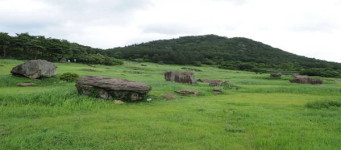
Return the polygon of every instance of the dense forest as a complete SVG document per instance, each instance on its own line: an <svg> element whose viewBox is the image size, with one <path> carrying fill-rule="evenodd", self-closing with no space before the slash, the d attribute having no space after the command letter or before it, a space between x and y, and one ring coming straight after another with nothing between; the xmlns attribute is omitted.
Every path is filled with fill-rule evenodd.
<svg viewBox="0 0 341 150"><path fill-rule="evenodd" d="M310 74L310 72L319 72L318 75L325 76L338 76L341 69L341 64L296 55L250 39L238 37L234 38L230 38L213 35L205 35L203 36L191 36L181 37L177 39L163 40L159 40L141 44L115 48L107 50L107 55L113 57L138 61L146 61L150 62L171 64L190 65L200 65L204 64L209 65L215 65L221 68L253 71L257 72L276 71L295 71Z"/></svg>
<svg viewBox="0 0 341 150"><path fill-rule="evenodd" d="M16 36L11 36L6 33L0 32L0 58L8 58L29 60L32 59L43 59L54 62L67 59L74 61L93 64L102 64L111 65L122 64L122 61L106 56L106 52L104 50L81 45L76 43L71 43L66 40L55 39L51 38L47 38L43 36L33 36L26 33L16 34Z"/></svg>
<svg viewBox="0 0 341 150"><path fill-rule="evenodd" d="M117 65L124 63L117 59L123 59L144 62L150 62L170 64L187 65L211 65L226 69L245 70L257 72L269 72L278 71L297 72L307 75L313 75L329 77L333 77L340 76L341 70L341 64L339 63L325 61L296 55L250 39L238 37L234 38L230 38L213 35L193 36L179 37L181 38L166 40L160 40L109 49L105 50L82 45L64 40L49 38L42 36L33 36L26 33L17 34L13 36L0 32L0 58L5 58L22 59L26 60L31 59L43 59L56 62L64 59L77 60L77 62L96 64Z"/></svg>

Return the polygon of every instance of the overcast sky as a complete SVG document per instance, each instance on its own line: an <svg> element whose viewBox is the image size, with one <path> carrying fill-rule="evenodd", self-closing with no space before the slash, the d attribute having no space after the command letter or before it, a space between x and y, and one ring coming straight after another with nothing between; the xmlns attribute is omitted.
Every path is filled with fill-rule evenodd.
<svg viewBox="0 0 341 150"><path fill-rule="evenodd" d="M180 36L193 35L214 34L229 37L244 37L253 39L296 54L332 61L341 62L341 0L0 0L0 32L6 32L11 34L28 32L32 35L43 35L47 37L58 38L98 48L110 48L161 39L176 38Z"/></svg>

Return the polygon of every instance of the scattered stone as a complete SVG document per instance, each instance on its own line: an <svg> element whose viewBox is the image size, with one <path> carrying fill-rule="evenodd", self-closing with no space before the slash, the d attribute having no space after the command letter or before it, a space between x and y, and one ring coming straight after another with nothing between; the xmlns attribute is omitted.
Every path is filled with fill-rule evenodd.
<svg viewBox="0 0 341 150"><path fill-rule="evenodd" d="M147 66L149 65L143 64L140 65L143 66Z"/></svg>
<svg viewBox="0 0 341 150"><path fill-rule="evenodd" d="M137 71L124 71L122 72L133 74L143 74L143 72Z"/></svg>
<svg viewBox="0 0 341 150"><path fill-rule="evenodd" d="M210 79L200 79L197 81L202 82L209 83L210 86L215 86L226 85L230 83L227 81L216 80Z"/></svg>
<svg viewBox="0 0 341 150"><path fill-rule="evenodd" d="M34 79L46 77L51 77L56 75L56 65L52 63L45 60L31 60L27 62L19 65L15 67L11 70L11 73L14 75L18 75L27 77L31 79Z"/></svg>
<svg viewBox="0 0 341 150"><path fill-rule="evenodd" d="M191 72L180 72L172 71L168 71L164 73L165 80L168 81L176 82L181 83L192 84L196 84L196 81L193 73Z"/></svg>
<svg viewBox="0 0 341 150"><path fill-rule="evenodd" d="M125 103L121 100L114 100L113 102L116 104L122 104Z"/></svg>
<svg viewBox="0 0 341 150"><path fill-rule="evenodd" d="M61 58L59 62L62 63L66 63L67 62L66 58Z"/></svg>
<svg viewBox="0 0 341 150"><path fill-rule="evenodd" d="M172 94L168 93L164 93L166 94L163 94L164 98L164 100L168 100L177 98L179 96Z"/></svg>
<svg viewBox="0 0 341 150"><path fill-rule="evenodd" d="M20 86L24 86L22 87L31 86L36 86L36 84L34 83L18 83L15 85Z"/></svg>
<svg viewBox="0 0 341 150"><path fill-rule="evenodd" d="M308 84L321 84L324 82L320 79L310 78L305 76L299 75L293 75L294 79L291 79L290 82L293 83Z"/></svg>
<svg viewBox="0 0 341 150"><path fill-rule="evenodd" d="M179 90L175 91L175 92L180 94L183 95L198 95L200 92L198 90L186 89L183 89Z"/></svg>
<svg viewBox="0 0 341 150"><path fill-rule="evenodd" d="M96 70L92 69L82 69L82 71L87 71L94 72L98 72Z"/></svg>
<svg viewBox="0 0 341 150"><path fill-rule="evenodd" d="M180 68L182 69L192 71L198 72L202 72L202 70L193 68L185 67Z"/></svg>
<svg viewBox="0 0 341 150"><path fill-rule="evenodd" d="M213 88L213 92L217 94L221 94L222 93L222 89L220 88Z"/></svg>
<svg viewBox="0 0 341 150"><path fill-rule="evenodd" d="M79 78L77 81L76 85L78 92L78 93L95 97L105 99L119 99L123 101L142 101L150 90L151 90L151 87L143 83L131 81L126 80L122 79L108 77L98 76L84 76L86 77Z"/></svg>
<svg viewBox="0 0 341 150"><path fill-rule="evenodd" d="M271 72L270 77L278 78L282 76L282 73L278 72L276 73L272 73Z"/></svg>

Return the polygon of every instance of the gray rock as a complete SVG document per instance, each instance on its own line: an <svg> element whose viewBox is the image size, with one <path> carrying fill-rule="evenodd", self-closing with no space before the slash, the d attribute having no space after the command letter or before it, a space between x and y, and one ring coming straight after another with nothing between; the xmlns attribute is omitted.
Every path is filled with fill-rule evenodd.
<svg viewBox="0 0 341 150"><path fill-rule="evenodd" d="M151 89L151 87L143 83L114 78L109 77L97 76L87 76L78 79L76 85L77 89L80 94L83 94L99 98L108 99L110 100L115 99L119 99L125 101L139 101L144 100L144 99L147 94Z"/></svg>
<svg viewBox="0 0 341 150"><path fill-rule="evenodd" d="M18 75L27 77L31 79L34 79L46 77L51 77L56 75L56 65L52 63L45 60L31 60L27 62L19 65L13 68L12 67L11 73L14 75Z"/></svg>
<svg viewBox="0 0 341 150"><path fill-rule="evenodd" d="M324 82L320 79L310 78L305 76L299 75L293 75L294 79L288 80L292 83L296 83L305 84L321 84Z"/></svg>
<svg viewBox="0 0 341 150"><path fill-rule="evenodd" d="M215 86L226 85L230 83L227 81L216 80L210 79L199 79L198 81L200 82L209 83L210 86Z"/></svg>
<svg viewBox="0 0 341 150"><path fill-rule="evenodd" d="M196 82L194 74L191 72L181 72L171 71L167 71L166 73L165 71L164 77L165 75L165 80L168 81L176 82L181 83L192 84L196 84Z"/></svg>
<svg viewBox="0 0 341 150"><path fill-rule="evenodd" d="M183 89L179 90L175 91L175 92L180 94L183 95L198 95L200 92L198 90L186 89Z"/></svg>

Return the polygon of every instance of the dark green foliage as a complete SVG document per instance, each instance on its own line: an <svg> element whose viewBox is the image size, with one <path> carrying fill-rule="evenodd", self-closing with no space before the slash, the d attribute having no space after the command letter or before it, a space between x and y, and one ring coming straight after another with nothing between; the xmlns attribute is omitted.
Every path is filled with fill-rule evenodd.
<svg viewBox="0 0 341 150"><path fill-rule="evenodd" d="M84 62L90 64L96 64L113 65L122 65L123 63L123 61L117 59L111 58L113 57L108 57L98 53L99 54L93 54L79 55L74 58L80 62Z"/></svg>
<svg viewBox="0 0 341 150"><path fill-rule="evenodd" d="M198 65L203 64L212 65L216 65L220 68L231 69L244 70L260 72L266 72L266 70L296 71L307 68L327 68L337 70L341 70L341 64L337 63L324 61L293 54L250 39L237 37L238 38L229 38L212 35L206 35L202 36L189 36L176 39L154 41L146 43L130 45L130 46L108 49L107 55L113 57L132 60L146 61L159 63L187 65Z"/></svg>
<svg viewBox="0 0 341 150"><path fill-rule="evenodd" d="M71 43L67 40L63 40L50 38L46 38L43 36L33 36L26 33L17 34L16 36L10 36L6 33L0 33L0 57L5 58L26 59L24 60L35 59L44 59L50 61L56 62L63 58L70 60L72 62L76 61L76 62L96 64L114 65L118 65L124 62L117 60L107 56L104 50L96 48L92 48L87 46L80 45L76 43Z"/></svg>
<svg viewBox="0 0 341 150"><path fill-rule="evenodd" d="M332 69L318 68L312 68L310 69L305 69L301 71L300 72L301 75L315 76L330 77L340 77L341 73L340 71L330 70Z"/></svg>
<svg viewBox="0 0 341 150"><path fill-rule="evenodd" d="M341 102L339 101L312 101L314 102L310 102L305 105L307 108L318 109L323 109L323 108L327 109L332 108L341 107Z"/></svg>
<svg viewBox="0 0 341 150"><path fill-rule="evenodd" d="M74 73L66 72L68 73L64 73L60 76L60 80L62 80L70 82L76 81L77 78L79 78L79 75L75 73Z"/></svg>

